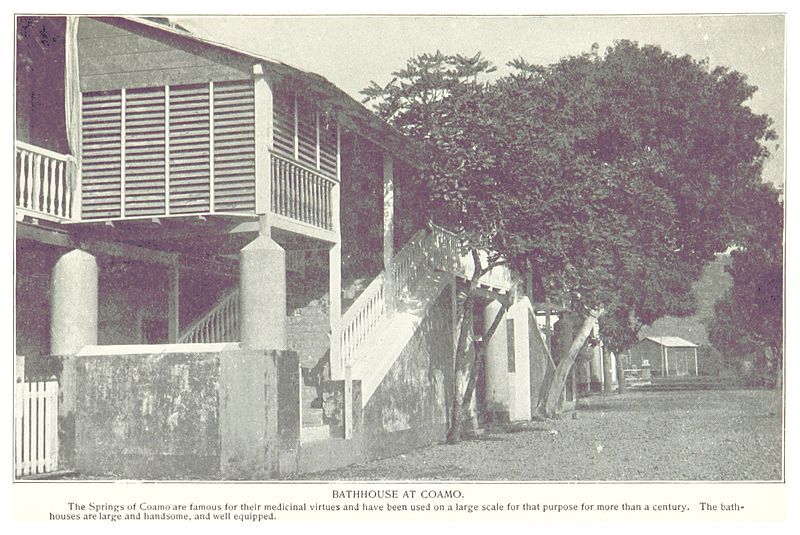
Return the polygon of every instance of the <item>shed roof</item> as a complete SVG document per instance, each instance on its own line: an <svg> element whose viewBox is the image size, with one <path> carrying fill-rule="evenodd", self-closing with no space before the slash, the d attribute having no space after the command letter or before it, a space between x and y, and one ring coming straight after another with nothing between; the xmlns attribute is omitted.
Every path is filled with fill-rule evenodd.
<svg viewBox="0 0 800 535"><path fill-rule="evenodd" d="M649 336L644 339L653 341L661 345L668 347L691 347L695 348L699 346L693 343L679 337L675 336Z"/></svg>
<svg viewBox="0 0 800 535"><path fill-rule="evenodd" d="M318 74L302 70L271 58L197 36L184 29L166 25L143 17L121 16L115 18L161 31L181 39L189 39L206 45L249 57L262 64L279 76L288 77L298 81L340 111L340 118L346 126L352 128L412 166L420 168L419 150L415 143L401 132L381 119L330 81Z"/></svg>

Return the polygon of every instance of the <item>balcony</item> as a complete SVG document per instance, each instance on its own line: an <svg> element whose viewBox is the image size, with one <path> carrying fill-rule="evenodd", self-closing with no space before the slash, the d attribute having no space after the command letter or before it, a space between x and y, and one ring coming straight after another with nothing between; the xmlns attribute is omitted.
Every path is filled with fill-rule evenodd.
<svg viewBox="0 0 800 535"><path fill-rule="evenodd" d="M218 184L214 174L196 183L189 193L184 192L185 185L166 174L150 178L147 189L143 190L137 182L130 180L115 180L112 174L101 175L97 167L84 168L83 181L77 178L75 158L16 141L16 196L17 218L21 220L25 216L59 222L80 222L219 214L236 215L255 215L255 196L260 184L243 185L238 191L244 207L232 210L215 210L219 205L212 202L214 193L226 184L221 178ZM333 191L338 182L321 173L279 154L268 153L270 173L270 211L275 217L277 226L297 231L307 227L321 231L333 232ZM107 188L102 189L97 179L103 175ZM227 199L232 198L234 192L229 192ZM175 198L184 199L176 204Z"/></svg>
<svg viewBox="0 0 800 535"><path fill-rule="evenodd" d="M79 199L75 195L75 161L72 156L60 154L16 140L15 146L16 184L16 212L18 220L26 216L58 222L74 220Z"/></svg>

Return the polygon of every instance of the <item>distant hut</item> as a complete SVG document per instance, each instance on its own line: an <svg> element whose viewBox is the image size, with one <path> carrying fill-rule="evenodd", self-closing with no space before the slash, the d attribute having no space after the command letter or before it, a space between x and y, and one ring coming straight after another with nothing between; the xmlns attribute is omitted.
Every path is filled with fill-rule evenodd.
<svg viewBox="0 0 800 535"><path fill-rule="evenodd" d="M653 376L675 376L698 375L697 345L681 338L674 336L651 336L640 340L630 351L630 367L635 368L640 368L648 362Z"/></svg>

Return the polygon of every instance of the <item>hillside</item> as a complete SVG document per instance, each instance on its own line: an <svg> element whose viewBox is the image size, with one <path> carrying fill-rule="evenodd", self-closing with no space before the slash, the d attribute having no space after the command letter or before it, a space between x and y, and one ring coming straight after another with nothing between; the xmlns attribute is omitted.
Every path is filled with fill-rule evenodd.
<svg viewBox="0 0 800 535"><path fill-rule="evenodd" d="M709 344L706 326L713 317L714 305L719 298L725 293L732 283L730 275L725 271L725 267L730 263L730 256L725 254L719 256L705 268L699 280L693 284L693 291L697 301L697 311L693 316L681 317L666 316L658 319L652 325L643 327L638 335L640 339L650 336L677 336L700 345Z"/></svg>

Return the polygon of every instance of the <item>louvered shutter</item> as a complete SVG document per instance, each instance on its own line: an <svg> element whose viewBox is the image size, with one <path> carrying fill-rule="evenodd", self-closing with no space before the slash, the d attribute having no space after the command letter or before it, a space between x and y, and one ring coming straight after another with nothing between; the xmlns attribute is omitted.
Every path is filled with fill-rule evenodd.
<svg viewBox="0 0 800 535"><path fill-rule="evenodd" d="M313 169L316 168L316 151L317 143L316 120L316 114L312 105L304 99L298 97L297 102L297 129L298 151L298 160Z"/></svg>
<svg viewBox="0 0 800 535"><path fill-rule="evenodd" d="M291 92L276 90L273 95L273 104L274 116L273 120L274 126L273 143L275 152L289 158L294 158L294 97Z"/></svg>
<svg viewBox="0 0 800 535"><path fill-rule="evenodd" d="M252 81L239 81L214 84L214 203L216 211L228 211L235 212L255 210L255 110L254 87Z"/></svg>
<svg viewBox="0 0 800 535"><path fill-rule="evenodd" d="M169 104L170 108L169 121L170 159L169 163L170 183L170 214L193 213L205 213L210 211L210 142L210 113L209 86L205 84L170 86Z"/></svg>
<svg viewBox="0 0 800 535"><path fill-rule="evenodd" d="M324 174L333 178L337 178L337 131L335 121L329 118L324 118L320 116L320 131L319 135L320 153L320 171Z"/></svg>
<svg viewBox="0 0 800 535"><path fill-rule="evenodd" d="M104 219L218 212L252 212L255 208L255 127L254 90L252 81L243 81L84 93L82 104L82 202L84 219Z"/></svg>
<svg viewBox="0 0 800 535"><path fill-rule="evenodd" d="M146 88L126 91L125 102L125 200L124 211L126 216L157 216L165 213L166 170L165 165L166 150L165 137L165 88Z"/></svg>
<svg viewBox="0 0 800 535"><path fill-rule="evenodd" d="M82 108L82 219L110 218L121 216L122 148L122 91L88 92L83 95Z"/></svg>

